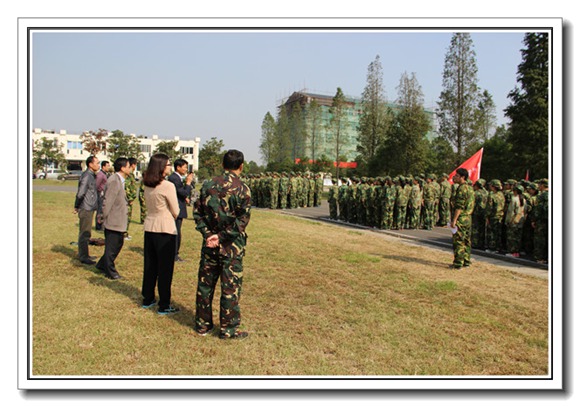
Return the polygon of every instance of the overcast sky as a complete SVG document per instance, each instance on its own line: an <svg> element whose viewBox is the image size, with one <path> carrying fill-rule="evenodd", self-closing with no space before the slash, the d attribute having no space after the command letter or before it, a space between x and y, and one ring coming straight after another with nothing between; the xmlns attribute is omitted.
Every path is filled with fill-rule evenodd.
<svg viewBox="0 0 580 407"><path fill-rule="evenodd" d="M349 96L360 97L365 85L368 65L379 55L383 67L386 96L390 101L396 98L396 88L402 73L415 73L424 93L426 107L435 107L441 90L443 65L453 30L416 30L412 32L359 30L315 31L282 30L244 31L110 31L100 30L35 31L32 37L32 127L74 133L101 128L169 139L178 136L182 139L201 138L202 144L213 136L223 140L226 147L243 150L247 159L260 163L259 145L262 119L268 111L275 115L277 104L296 90L334 95L338 86ZM517 85L516 74L523 46L524 30L495 29L471 32L478 66L479 86L491 93L497 106L498 124L506 123L502 111L509 102L506 94Z"/></svg>

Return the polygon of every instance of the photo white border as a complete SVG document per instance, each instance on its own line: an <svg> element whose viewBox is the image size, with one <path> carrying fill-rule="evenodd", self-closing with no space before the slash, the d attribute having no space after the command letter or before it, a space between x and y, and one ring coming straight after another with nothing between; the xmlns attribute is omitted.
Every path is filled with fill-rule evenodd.
<svg viewBox="0 0 580 407"><path fill-rule="evenodd" d="M161 389L165 390L174 389L297 389L360 390L388 389L415 390L515 390L554 390L563 388L563 286L564 282L562 229L563 187L563 68L563 20L558 18L465 18L271 18L127 18L18 18L18 137L19 165L17 198L19 231L27 231L18 235L18 389ZM481 376L428 376L424 377L374 376L311 377L307 376L261 376L235 377L230 376L176 377L64 376L42 376L30 377L32 344L28 342L28 336L32 331L32 321L27 318L31 311L32 291L29 281L32 265L32 227L29 213L31 209L32 187L27 155L30 151L31 110L28 83L31 78L27 70L30 55L28 30L34 29L60 28L68 30L78 28L85 31L87 27L95 27L95 32L105 28L139 29L166 27L170 29L183 28L206 28L227 27L229 33L234 28L271 28L279 32L279 27L303 28L307 30L313 27L340 30L355 27L375 27L395 29L400 32L427 32L431 29L436 32L479 31L515 29L526 31L542 31L537 28L548 28L552 33L551 66L551 113L550 166L550 186L552 217L551 227L550 296L551 311L550 316L550 373L546 376L503 376L499 377Z"/></svg>

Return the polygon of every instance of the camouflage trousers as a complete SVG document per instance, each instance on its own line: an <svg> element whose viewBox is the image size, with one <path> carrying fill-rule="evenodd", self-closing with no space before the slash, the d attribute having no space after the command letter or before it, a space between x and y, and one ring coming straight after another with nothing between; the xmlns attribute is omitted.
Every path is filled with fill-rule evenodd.
<svg viewBox="0 0 580 407"><path fill-rule="evenodd" d="M278 205L278 194L272 193L270 195L270 201L269 208L272 209L277 209Z"/></svg>
<svg viewBox="0 0 580 407"><path fill-rule="evenodd" d="M444 198L440 200L439 205L439 226L446 226L450 221L450 202L448 198Z"/></svg>
<svg viewBox="0 0 580 407"><path fill-rule="evenodd" d="M203 247L201 252L196 299L195 329L199 331L213 328L212 304L216 285L219 278L221 285L220 310L220 333L226 336L230 336L234 334L239 326L241 321L239 301L242 289L243 265L244 252L231 257L220 254L219 248L213 249Z"/></svg>
<svg viewBox="0 0 580 407"><path fill-rule="evenodd" d="M486 237L485 228L485 216L473 214L472 219L472 248L483 249L485 246L485 235Z"/></svg>
<svg viewBox="0 0 580 407"><path fill-rule="evenodd" d="M298 207L298 200L295 194L289 194L288 199L288 208L289 208L293 209Z"/></svg>
<svg viewBox="0 0 580 407"><path fill-rule="evenodd" d="M390 206L389 207L385 207L383 212L382 214L381 229L385 229L390 230L393 226L393 215L394 207Z"/></svg>
<svg viewBox="0 0 580 407"><path fill-rule="evenodd" d="M519 253L521 249L522 235L522 231L523 231L522 227L512 225L508 225L506 231L506 251L509 253Z"/></svg>
<svg viewBox="0 0 580 407"><path fill-rule="evenodd" d="M407 209L406 206L399 205L395 208L397 209L396 214L395 222L393 226L396 229L401 229L404 227Z"/></svg>
<svg viewBox="0 0 580 407"><path fill-rule="evenodd" d="M472 223L471 216L460 216L458 219L456 224L457 228L457 232L453 236L453 240L454 258L453 265L457 267L468 266L472 263L470 258L471 252L471 235Z"/></svg>
<svg viewBox="0 0 580 407"><path fill-rule="evenodd" d="M486 233L485 242L486 248L492 250L499 251L500 247L501 239L502 224L501 219L489 219L489 223L486 227Z"/></svg>
<svg viewBox="0 0 580 407"><path fill-rule="evenodd" d="M409 229L417 229L419 225L420 216L421 212L421 206L417 207L411 206L409 206L408 211L408 215L409 223L408 225Z"/></svg>
<svg viewBox="0 0 580 407"><path fill-rule="evenodd" d="M127 223L127 228L126 232L128 233L130 224L132 219L132 213L133 207L132 203L129 203L127 207L127 214L128 218Z"/></svg>
<svg viewBox="0 0 580 407"><path fill-rule="evenodd" d="M424 228L428 229L428 230L432 229L435 223L435 201L425 201L424 212L424 217L423 224Z"/></svg>
<svg viewBox="0 0 580 407"><path fill-rule="evenodd" d="M339 201L339 219L343 221L347 221L348 219L347 206L345 202L343 201Z"/></svg>
<svg viewBox="0 0 580 407"><path fill-rule="evenodd" d="M335 220L338 219L338 214L337 203L335 199L332 199L328 201L329 207L330 218Z"/></svg>
<svg viewBox="0 0 580 407"><path fill-rule="evenodd" d="M348 217L347 221L350 223L357 223L358 214L358 210L357 205L350 201L347 212L348 213Z"/></svg>
<svg viewBox="0 0 580 407"><path fill-rule="evenodd" d="M548 223L545 221L537 221L535 226L534 233L534 258L537 260L543 260L548 261Z"/></svg>

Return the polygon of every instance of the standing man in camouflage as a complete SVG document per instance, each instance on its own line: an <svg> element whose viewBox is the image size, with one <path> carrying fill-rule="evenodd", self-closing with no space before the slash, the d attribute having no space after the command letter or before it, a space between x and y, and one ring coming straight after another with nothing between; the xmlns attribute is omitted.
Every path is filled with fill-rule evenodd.
<svg viewBox="0 0 580 407"><path fill-rule="evenodd" d="M194 206L194 217L196 228L203 236L196 299L195 331L203 336L213 331L212 302L217 281L221 280L220 317L219 339L239 339L247 337L249 333L239 330L241 320L239 303L242 285L243 269L243 260L247 239L246 228L250 220L251 202L250 188L240 180L244 159L243 153L237 150L230 150L225 153L222 161L224 173L204 183L197 201Z"/></svg>
<svg viewBox="0 0 580 407"><path fill-rule="evenodd" d="M348 216L347 209L348 211L347 194L348 184L347 179L343 177L341 180L341 184L338 190L338 196L339 218L340 220L345 222L348 221Z"/></svg>
<svg viewBox="0 0 580 407"><path fill-rule="evenodd" d="M129 158L128 160L130 165L131 171L125 181L125 190L127 199L128 207L128 213L127 230L125 234L125 240L131 240L131 236L129 234L129 227L131 222L132 216L133 203L138 196L138 191L137 182L135 178L134 174L137 164L137 160L134 158Z"/></svg>
<svg viewBox="0 0 580 407"><path fill-rule="evenodd" d="M501 190L502 186L500 181L496 179L490 180L490 190L486 207L486 252L495 253L499 253L501 241L501 231L503 222L505 205L505 199Z"/></svg>
<svg viewBox="0 0 580 407"><path fill-rule="evenodd" d="M427 230L432 230L435 220L435 207L438 191L435 186L435 175L429 174L427 177L425 186L423 191L424 207L425 214L424 219L423 227Z"/></svg>
<svg viewBox="0 0 580 407"><path fill-rule="evenodd" d="M458 228L453 235L454 258L453 263L450 268L458 269L462 267L469 267L471 264L471 243L472 215L474 207L474 190L466 183L469 176L468 171L463 168L459 168L453 178L453 182L458 185L457 189L453 197L453 204L454 212L450 224L451 229Z"/></svg>
<svg viewBox="0 0 580 407"><path fill-rule="evenodd" d="M439 226L446 226L450 221L450 201L452 188L447 178L448 178L448 174L442 174L439 181L441 191L440 195L439 208Z"/></svg>
<svg viewBox="0 0 580 407"><path fill-rule="evenodd" d="M487 190L484 187L486 182L482 177L475 182L474 187L475 203L472 219L472 247L478 249L485 249L485 214L488 196Z"/></svg>
<svg viewBox="0 0 580 407"><path fill-rule="evenodd" d="M336 220L338 219L337 202L338 198L338 190L337 181L334 177L332 180L332 184L329 189L328 198L329 210L329 214L331 219Z"/></svg>
<svg viewBox="0 0 580 407"><path fill-rule="evenodd" d="M419 185L420 177L415 177L412 182L411 191L409 197L409 204L408 208L409 212L409 229L418 229L420 217L421 210L423 199L422 192Z"/></svg>
<svg viewBox="0 0 580 407"><path fill-rule="evenodd" d="M534 229L534 257L536 261L541 264L547 264L548 260L548 240L549 218L549 184L548 179L543 179L538 182L539 192L534 210L533 221L532 225Z"/></svg>

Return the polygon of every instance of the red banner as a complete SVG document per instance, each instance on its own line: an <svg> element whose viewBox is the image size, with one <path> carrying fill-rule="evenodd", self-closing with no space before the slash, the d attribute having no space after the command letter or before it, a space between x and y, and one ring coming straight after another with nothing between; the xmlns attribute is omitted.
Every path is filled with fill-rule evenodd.
<svg viewBox="0 0 580 407"><path fill-rule="evenodd" d="M472 156L453 171L449 176L448 181L453 184L452 179L456 172L459 168L463 168L467 170L469 174L469 178L474 184L480 177L481 164L483 152L483 147Z"/></svg>

